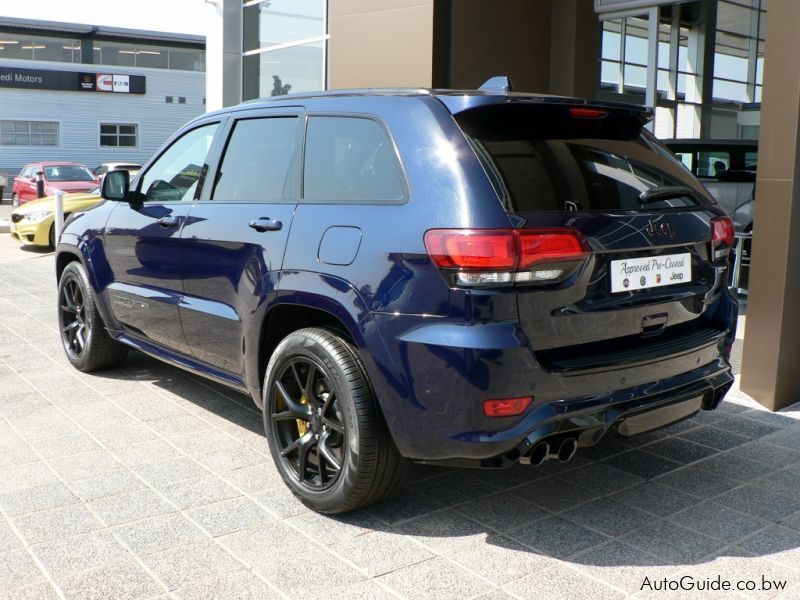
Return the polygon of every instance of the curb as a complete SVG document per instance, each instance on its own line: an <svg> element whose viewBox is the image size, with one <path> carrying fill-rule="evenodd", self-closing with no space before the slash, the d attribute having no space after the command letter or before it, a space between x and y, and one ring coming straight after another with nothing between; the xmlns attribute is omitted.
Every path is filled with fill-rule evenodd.
<svg viewBox="0 0 800 600"><path fill-rule="evenodd" d="M8 220L4 220L0 219L0 233L9 233L10 229L10 223Z"/></svg>

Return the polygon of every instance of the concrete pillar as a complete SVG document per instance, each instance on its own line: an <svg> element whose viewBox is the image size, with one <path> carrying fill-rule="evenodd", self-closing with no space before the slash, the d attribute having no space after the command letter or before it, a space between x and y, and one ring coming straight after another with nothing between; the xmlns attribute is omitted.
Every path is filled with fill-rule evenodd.
<svg viewBox="0 0 800 600"><path fill-rule="evenodd" d="M208 25L206 39L206 107L209 111L241 103L242 94L242 0L216 0L216 3L208 3L203 6Z"/></svg>
<svg viewBox="0 0 800 600"><path fill-rule="evenodd" d="M797 34L797 25L800 21L800 3L795 0L770 0L767 24L765 68L762 102L752 261L741 389L772 411L800 401L800 282L797 259L800 255L800 70L795 59L800 53L800 38Z"/></svg>
<svg viewBox="0 0 800 600"><path fill-rule="evenodd" d="M374 2L370 0L336 0L330 3L330 36L328 60L328 85L330 89L357 87L403 86L414 87L430 87L432 82L433 26L434 0L395 0L391 2Z"/></svg>
<svg viewBox="0 0 800 600"><path fill-rule="evenodd" d="M551 28L549 90L550 94L591 98L595 96L599 74L599 27L592 0L559 0L551 3ZM538 3L541 12L544 3Z"/></svg>

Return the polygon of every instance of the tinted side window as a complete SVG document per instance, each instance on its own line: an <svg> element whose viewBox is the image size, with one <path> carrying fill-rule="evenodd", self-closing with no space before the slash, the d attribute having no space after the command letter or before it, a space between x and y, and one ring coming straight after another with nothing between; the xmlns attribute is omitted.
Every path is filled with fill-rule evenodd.
<svg viewBox="0 0 800 600"><path fill-rule="evenodd" d="M401 173L392 143L385 129L377 122L366 118L318 116L309 118L306 140L304 178L304 198L308 201L335 202L395 202L404 200L404 192Z"/></svg>
<svg viewBox="0 0 800 600"><path fill-rule="evenodd" d="M730 152L722 150L712 150L708 151L698 151L697 177L722 179L727 170L731 168L731 156Z"/></svg>
<svg viewBox="0 0 800 600"><path fill-rule="evenodd" d="M193 129L176 140L156 161L145 174L140 185L141 201L150 202L192 201L218 125L214 123Z"/></svg>
<svg viewBox="0 0 800 600"><path fill-rule="evenodd" d="M213 194L213 199L243 202L266 202L282 200L296 144L297 128L297 117L271 117L267 118L244 119L237 121L229 139Z"/></svg>

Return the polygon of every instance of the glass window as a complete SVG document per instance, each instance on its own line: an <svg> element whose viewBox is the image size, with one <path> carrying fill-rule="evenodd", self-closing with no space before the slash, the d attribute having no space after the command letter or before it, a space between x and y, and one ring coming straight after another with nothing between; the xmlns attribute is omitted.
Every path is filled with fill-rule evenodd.
<svg viewBox="0 0 800 600"><path fill-rule="evenodd" d="M692 166L693 152L675 152L675 154L678 158L684 165L688 169L692 172Z"/></svg>
<svg viewBox="0 0 800 600"><path fill-rule="evenodd" d="M57 181L95 181L94 176L88 168L76 165L61 165L57 166L46 166L44 169L45 179L50 182Z"/></svg>
<svg viewBox="0 0 800 600"><path fill-rule="evenodd" d="M81 61L80 50L80 41L75 39L37 36L33 38L0 32L0 59L31 60L78 63Z"/></svg>
<svg viewBox="0 0 800 600"><path fill-rule="evenodd" d="M33 121L18 121L4 120L0 122L0 145L17 146L58 146L59 142L58 135L59 127L59 123L55 122Z"/></svg>
<svg viewBox="0 0 800 600"><path fill-rule="evenodd" d="M326 0L269 0L244 8L244 47L245 51L322 36L326 33L324 19L324 4Z"/></svg>
<svg viewBox="0 0 800 600"><path fill-rule="evenodd" d="M100 147L137 147L137 132L138 126L134 124L100 124Z"/></svg>
<svg viewBox="0 0 800 600"><path fill-rule="evenodd" d="M582 210L635 210L643 208L639 195L651 188L665 186L684 186L697 190L697 194L689 194L652 201L646 205L647 210L704 204L709 201L701 187L673 156L647 132L640 133L640 122L632 120L619 119L606 124L573 120L559 107L501 106L474 117L467 110L456 118L496 183L507 211L516 212Z"/></svg>
<svg viewBox="0 0 800 600"><path fill-rule="evenodd" d="M740 102L747 102L747 84L716 79L713 80L713 99L730 100Z"/></svg>
<svg viewBox="0 0 800 600"><path fill-rule="evenodd" d="M403 199L404 193L400 169L391 140L383 127L375 121L363 118L331 117L313 117L309 119L306 137L304 180L304 196L305 200L336 202L374 202L399 201Z"/></svg>
<svg viewBox="0 0 800 600"><path fill-rule="evenodd" d="M611 84L618 85L620 81L620 67L619 63L610 62L606 61L602 61L601 66L601 82L605 84Z"/></svg>
<svg viewBox="0 0 800 600"><path fill-rule="evenodd" d="M744 153L744 170L749 171L755 172L757 169L758 151L748 151ZM744 130L745 125L741 128Z"/></svg>
<svg viewBox="0 0 800 600"><path fill-rule="evenodd" d="M719 150L713 150L709 151L700 151L697 155L697 177L720 179L724 177L731 164L731 157L730 152Z"/></svg>
<svg viewBox="0 0 800 600"><path fill-rule="evenodd" d="M620 60L621 28L621 20L608 20L603 22L602 43L602 58L619 61Z"/></svg>
<svg viewBox="0 0 800 600"><path fill-rule="evenodd" d="M205 52L202 50L186 49L169 49L169 68L175 70L205 71Z"/></svg>
<svg viewBox="0 0 800 600"><path fill-rule="evenodd" d="M147 171L141 181L139 189L141 202L192 201L215 134L218 127L217 122L199 127L188 132L175 141L156 161Z"/></svg>
<svg viewBox="0 0 800 600"><path fill-rule="evenodd" d="M245 119L237 121L229 140L213 194L213 199L243 202L272 202L284 200L291 162L295 151L297 135L297 117L271 117L268 118Z"/></svg>
<svg viewBox="0 0 800 600"><path fill-rule="evenodd" d="M323 41L309 44L285 48L244 57L244 99L275 96L323 89Z"/></svg>

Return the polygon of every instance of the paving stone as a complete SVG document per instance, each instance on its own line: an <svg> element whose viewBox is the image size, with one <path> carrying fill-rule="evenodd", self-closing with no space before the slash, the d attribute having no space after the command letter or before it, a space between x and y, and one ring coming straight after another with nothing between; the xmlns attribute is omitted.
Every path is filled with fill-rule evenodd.
<svg viewBox="0 0 800 600"><path fill-rule="evenodd" d="M178 447L181 451L191 455L203 454L212 451L241 446L241 442L222 431L214 429L206 430L173 436L168 438L171 443Z"/></svg>
<svg viewBox="0 0 800 600"><path fill-rule="evenodd" d="M772 467L766 465L735 454L731 452L725 452L700 461L697 466L728 478L743 482L752 479L761 477L772 471Z"/></svg>
<svg viewBox="0 0 800 600"><path fill-rule="evenodd" d="M609 600L623 597L623 594L611 588L572 569L560 567L552 567L533 574L507 585L504 588L518 597L527 598L535 598L539 600L562 600L566 598L578 600L592 600L598 598Z"/></svg>
<svg viewBox="0 0 800 600"><path fill-rule="evenodd" d="M678 437L670 437L645 446L642 449L653 454L679 462L683 464L689 464L717 454L718 450L714 448L686 440Z"/></svg>
<svg viewBox="0 0 800 600"><path fill-rule="evenodd" d="M15 523L17 527L24 536L29 544L34 544L66 537L70 537L96 530L104 527L83 504L73 504L62 508L26 514L15 518Z"/></svg>
<svg viewBox="0 0 800 600"><path fill-rule="evenodd" d="M250 529L244 530L217 538L216 540L248 567L252 568L266 561L274 560L276 556L284 554L288 543L293 540L306 540L299 532L282 522L275 521ZM308 548L316 551L317 547L308 540Z"/></svg>
<svg viewBox="0 0 800 600"><path fill-rule="evenodd" d="M557 560L532 551L513 539L503 536L490 536L483 544L468 546L448 555L449 559L457 563L469 571L489 581L496 586L500 586L538 571L561 563Z"/></svg>
<svg viewBox="0 0 800 600"><path fill-rule="evenodd" d="M495 488L486 484L471 476L462 470L450 472L440 476L422 480L409 485L413 490L435 499L448 505L459 504L494 492Z"/></svg>
<svg viewBox="0 0 800 600"><path fill-rule="evenodd" d="M800 451L800 433L795 429L783 429L775 432L762 438L764 442L780 446L791 449L795 451Z"/></svg>
<svg viewBox="0 0 800 600"><path fill-rule="evenodd" d="M0 505L8 515L13 516L60 507L78 502L78 498L65 486L59 482L47 484L18 490L0 495Z"/></svg>
<svg viewBox="0 0 800 600"><path fill-rule="evenodd" d="M31 546L32 550L52 575L59 577L65 574L80 571L125 559L129 556L128 552L124 549L108 530L101 530L78 536L56 540Z"/></svg>
<svg viewBox="0 0 800 600"><path fill-rule="evenodd" d="M529 483L547 476L545 472L529 465L524 465L516 464L507 468L496 468L477 469L471 472L471 475L480 481L499 490L505 490Z"/></svg>
<svg viewBox="0 0 800 600"><path fill-rule="evenodd" d="M482 524L486 527L499 532L506 531L513 528L517 528L530 522L547 516L551 513L520 497L508 492L483 497L458 506L454 509L459 513L472 520Z"/></svg>
<svg viewBox="0 0 800 600"><path fill-rule="evenodd" d="M757 482L757 485L780 493L794 499L800 499L800 469L785 469L771 473Z"/></svg>
<svg viewBox="0 0 800 600"><path fill-rule="evenodd" d="M554 558L563 558L604 542L608 541L608 537L577 524L559 517L548 517L508 533L509 536L538 552Z"/></svg>
<svg viewBox="0 0 800 600"><path fill-rule="evenodd" d="M205 534L185 517L179 513L171 513L116 527L112 530L132 552L139 555L189 544L205 538Z"/></svg>
<svg viewBox="0 0 800 600"><path fill-rule="evenodd" d="M721 542L666 520L659 520L649 525L632 532L625 536L620 540L673 564L690 564L719 550L724 544Z"/></svg>
<svg viewBox="0 0 800 600"><path fill-rule="evenodd" d="M485 581L473 575L467 571L441 558L434 558L429 560L406 567L382 576L380 582L396 590L405 597L424 598L440 600L458 600L490 590L491 586Z"/></svg>
<svg viewBox="0 0 800 600"><path fill-rule="evenodd" d="M44 576L28 552L22 549L16 549L0 552L0 595L12 589L33 583L44 578Z"/></svg>
<svg viewBox="0 0 800 600"><path fill-rule="evenodd" d="M762 556L792 569L797 569L800 564L800 532L777 525L773 525L758 532L736 545L758 556Z"/></svg>
<svg viewBox="0 0 800 600"><path fill-rule="evenodd" d="M771 521L777 521L795 512L800 510L800 498L793 498L785 495L780 492L758 484L749 484L731 491L720 496L716 499L719 503L735 510L757 517Z"/></svg>
<svg viewBox="0 0 800 600"><path fill-rule="evenodd" d="M0 451L0 470L6 467L20 466L39 462L41 459L34 451L26 447L19 449L8 451Z"/></svg>
<svg viewBox="0 0 800 600"><path fill-rule="evenodd" d="M164 495L182 509L194 508L237 497L241 494L230 485L218 477L211 475L164 486L160 489Z"/></svg>
<svg viewBox="0 0 800 600"><path fill-rule="evenodd" d="M46 459L64 457L94 451L99 449L98 444L88 435L81 433L78 434L44 440L41 440L36 443L36 450Z"/></svg>
<svg viewBox="0 0 800 600"><path fill-rule="evenodd" d="M62 597L47 581L21 587L14 588L9 590L3 594L4 600L60 600ZM0 585L0 592L2 590Z"/></svg>
<svg viewBox="0 0 800 600"><path fill-rule="evenodd" d="M365 509L388 525L394 524L421 516L442 508L445 504L416 492L404 486L393 496L377 504L371 506Z"/></svg>
<svg viewBox="0 0 800 600"><path fill-rule="evenodd" d="M110 453L105 450L99 450L91 452L67 456L59 458L52 458L48 461L55 471L66 481L81 479L91 476L102 471L108 471L122 468L123 465L116 460Z"/></svg>
<svg viewBox="0 0 800 600"><path fill-rule="evenodd" d="M165 590L135 561L128 560L87 570L79 574L62 579L60 584L67 599L96 600L130 600L153 597Z"/></svg>
<svg viewBox="0 0 800 600"><path fill-rule="evenodd" d="M673 470L681 466L681 463L640 450L635 450L614 456L604 461L603 464L607 465L632 474L644 479L649 479Z"/></svg>
<svg viewBox="0 0 800 600"><path fill-rule="evenodd" d="M731 509L715 502L706 501L678 513L671 515L668 519L673 522L727 543L733 543L764 527L767 523L762 520Z"/></svg>
<svg viewBox="0 0 800 600"><path fill-rule="evenodd" d="M719 495L737 486L739 482L706 469L698 465L689 466L662 476L657 479L657 483L667 486L698 496L706 498Z"/></svg>
<svg viewBox="0 0 800 600"><path fill-rule="evenodd" d="M241 570L243 565L228 554L219 546L210 541L206 541L189 546L184 546L143 556L142 560L153 573L172 590L197 582L199 579L222 575Z"/></svg>
<svg viewBox="0 0 800 600"><path fill-rule="evenodd" d="M571 558L571 563L577 566L581 572L607 583L630 594L640 591L642 582L646 576L651 579L662 579L669 576L675 569L672 565L624 542L615 540L583 552Z"/></svg>
<svg viewBox="0 0 800 600"><path fill-rule="evenodd" d="M296 515L309 512L309 509L300 502L284 485L267 491L256 494L253 497L256 501L268 510L274 516L279 519L287 518Z"/></svg>
<svg viewBox="0 0 800 600"><path fill-rule="evenodd" d="M146 484L138 477L126 468L112 471L103 471L89 477L68 482L68 487L76 494L85 501L89 501L111 496L144 488Z"/></svg>
<svg viewBox="0 0 800 600"><path fill-rule="evenodd" d="M209 424L200 418L187 413L183 413L148 421L147 425L161 436L168 437L184 434L202 431L210 428Z"/></svg>
<svg viewBox="0 0 800 600"><path fill-rule="evenodd" d="M651 514L608 498L603 498L578 506L562 514L563 517L612 537L617 537L651 522L653 518Z"/></svg>
<svg viewBox="0 0 800 600"><path fill-rule="evenodd" d="M156 439L158 434L139 423L128 426L111 428L103 428L102 430L93 432L95 437L106 447L112 450L123 447L155 439Z"/></svg>
<svg viewBox="0 0 800 600"><path fill-rule="evenodd" d="M174 507L152 490L148 489L144 489L112 496L106 497L90 502L89 505L108 526L120 525L175 511Z"/></svg>
<svg viewBox="0 0 800 600"><path fill-rule="evenodd" d="M12 491L39 486L57 481L57 476L42 462L20 464L0 469L0 497Z"/></svg>
<svg viewBox="0 0 800 600"><path fill-rule="evenodd" d="M382 522L376 517L364 511L358 511L339 515L323 515L311 512L287 519L286 523L304 533L319 544L327 546L360 536L382 527Z"/></svg>
<svg viewBox="0 0 800 600"><path fill-rule="evenodd" d="M549 477L511 490L511 493L537 505L551 512L557 512L569 509L579 504L592 500L600 495L592 491L572 485L555 477Z"/></svg>
<svg viewBox="0 0 800 600"><path fill-rule="evenodd" d="M781 446L770 443L761 438L751 443L740 446L731 451L730 453L753 461L762 463L774 469L782 468L795 464L800 464L800 452Z"/></svg>
<svg viewBox="0 0 800 600"><path fill-rule="evenodd" d="M191 458L187 457L182 457L163 462L140 465L134 468L139 474L152 485L158 487L173 483L197 478L205 476L209 474L208 470Z"/></svg>
<svg viewBox="0 0 800 600"><path fill-rule="evenodd" d="M433 556L432 552L401 535L380 531L376 531L335 545L331 547L334 553L345 558L371 576L381 575L427 559Z"/></svg>
<svg viewBox="0 0 800 600"><path fill-rule="evenodd" d="M577 487L586 489L596 495L606 495L642 483L645 479L631 473L612 467L605 463L595 463L578 468L558 477L559 481L565 481Z"/></svg>
<svg viewBox="0 0 800 600"><path fill-rule="evenodd" d="M16 534L0 514L0 553L9 550L18 548L23 544Z"/></svg>
<svg viewBox="0 0 800 600"><path fill-rule="evenodd" d="M271 461L270 461L238 469L219 473L219 476L227 481L236 488L241 491L248 494L256 493L273 489L277 487L286 487L277 470Z"/></svg>
<svg viewBox="0 0 800 600"><path fill-rule="evenodd" d="M240 497L206 505L186 511L188 515L197 522L214 537L253 527L265 522L273 520L273 516L258 504L245 497Z"/></svg>
<svg viewBox="0 0 800 600"><path fill-rule="evenodd" d="M260 600L277 597L277 593L263 581L250 572L242 571L220 577L208 579L174 590L173 595L180 600L200 600L234 598L238 600ZM303 597L308 597L304 592Z"/></svg>
<svg viewBox="0 0 800 600"><path fill-rule="evenodd" d="M126 466L133 467L139 465L158 463L170 460L170 459L182 457L181 452L168 441L163 439L154 439L143 442L115 449L114 453Z"/></svg>
<svg viewBox="0 0 800 600"><path fill-rule="evenodd" d="M740 434L752 438L756 438L769 435L778 431L783 431L782 427L742 417L733 417L715 423L715 427Z"/></svg>
<svg viewBox="0 0 800 600"><path fill-rule="evenodd" d="M196 455L196 459L212 471L216 473L225 472L258 464L262 464L270 458L262 453L256 451L241 444L237 444L236 446L228 447L201 454Z"/></svg>
<svg viewBox="0 0 800 600"><path fill-rule="evenodd" d="M728 450L749 442L753 438L712 426L705 426L700 428L696 429L680 434L680 438L692 441L721 450Z"/></svg>
<svg viewBox="0 0 800 600"><path fill-rule="evenodd" d="M429 548L439 554L444 554L469 545L482 544L489 534L486 527L462 516L450 508L449 510L441 511L410 521L404 522L394 527L392 531Z"/></svg>

